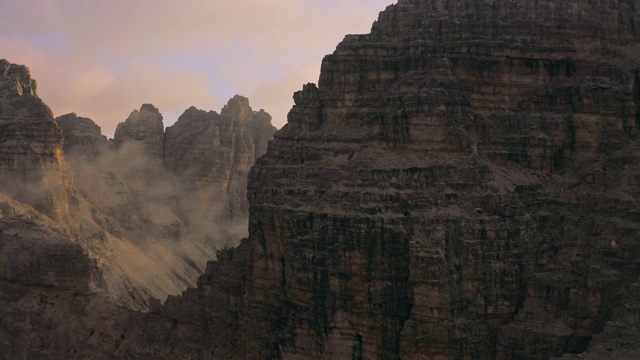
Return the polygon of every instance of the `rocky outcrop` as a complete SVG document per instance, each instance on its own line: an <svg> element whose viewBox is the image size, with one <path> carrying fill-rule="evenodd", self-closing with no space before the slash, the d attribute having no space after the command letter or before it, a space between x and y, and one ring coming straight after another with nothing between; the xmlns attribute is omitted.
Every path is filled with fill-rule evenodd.
<svg viewBox="0 0 640 360"><path fill-rule="evenodd" d="M66 191L66 178L63 169L62 133L54 120L50 109L37 97L36 82L31 79L29 70L25 66L12 64L5 60L0 60L0 192L19 201L30 204L40 211L55 219L61 218L67 211L68 203Z"/></svg>
<svg viewBox="0 0 640 360"><path fill-rule="evenodd" d="M294 95L295 105L284 128L277 133L267 152L252 170L249 183L250 211L249 238L252 260L244 297L239 337L248 358L481 359L543 359L588 350L594 334L626 333L625 344L639 338L637 320L620 320L633 309L629 296L638 280L638 220L633 214L640 192L634 180L638 161L638 42L634 27L640 19L640 9L631 1L510 2L402 0L382 13L369 34L347 36L333 54L324 58L318 86L310 84Z"/></svg>
<svg viewBox="0 0 640 360"><path fill-rule="evenodd" d="M218 262L210 262L196 289L190 289L141 317L115 318L112 328L126 327L115 350L104 350L115 356L274 359L546 359L555 358L630 359L638 357L639 323L638 289L640 249L638 205L640 189L638 43L634 24L640 22L640 8L631 0L583 1L492 2L484 0L401 0L381 13L370 34L349 36L323 62L319 85L308 84L297 94L286 124L250 172L248 191L250 209L249 236L239 247L218 253ZM217 138L209 120L216 116L190 109L183 122ZM235 103L220 114L246 115ZM203 154L208 147L193 134L188 136ZM185 148L188 141L172 135L175 148Z"/></svg>
<svg viewBox="0 0 640 360"><path fill-rule="evenodd" d="M72 201L68 215L54 221L27 205L0 196L0 358L152 358L163 359L186 358L209 358L221 351L229 351L227 340L234 341L231 333L214 342L208 338L213 328L208 323L236 315L241 306L229 301L242 294L248 259L246 250L225 250L217 254L218 259L199 281L202 287L181 293L187 286L196 286L208 260L216 257L216 248L236 243L246 228L246 215L239 211L232 226L228 222L216 223L218 209L207 201L220 201L209 197L199 198L190 194L199 179L180 178L165 168L149 147L145 137L153 123L138 125L136 132L143 135L123 140L115 147L107 141L93 121L68 114L57 119L65 139L66 166L73 185L67 189ZM219 151L228 154L213 165L224 166L232 181L246 183L246 175L255 155L251 133L271 118L264 112L254 113L249 107L241 123L235 118L226 115L219 124L224 134L222 149L206 148L210 152ZM188 125L185 129L174 128L172 134L179 138L189 131ZM174 162L178 168L191 158L185 157ZM220 207L231 208L230 196ZM266 138L258 129L256 143ZM178 204L177 199L187 198L191 201ZM208 174L201 174L202 181L206 182ZM243 204L234 206L246 209L246 199ZM245 229L237 227L244 219ZM170 295L164 306L159 304ZM198 215L204 209L212 210Z"/></svg>
<svg viewBox="0 0 640 360"><path fill-rule="evenodd" d="M68 358L74 355L71 350L81 333L86 337L90 332L89 328L76 327L87 313L85 307L80 307L98 277L94 263L85 255L83 249L77 244L72 242L64 228L30 206L12 200L0 195L0 305L0 357L4 359L19 358ZM101 316L96 313L87 316L94 319L86 322L94 322Z"/></svg>
<svg viewBox="0 0 640 360"><path fill-rule="evenodd" d="M225 105L220 114L212 111L207 112L191 107L184 112L175 124L167 128L164 145L164 166L179 177L186 190L190 195L182 199L184 203L191 204L198 199L207 199L203 202L209 208L197 209L197 214L193 214L192 218L203 214L211 219L211 214L215 214L220 222L241 220L241 226L245 226L248 213L248 203L246 193L247 178L249 170L257 158L266 152L266 144L272 137L276 129L271 124L271 117L263 111L255 112L250 106L247 98L236 95Z"/></svg>
<svg viewBox="0 0 640 360"><path fill-rule="evenodd" d="M56 122L62 130L64 142L63 148L65 156L70 157L77 157L95 159L109 150L112 145L108 140L101 132L101 128L92 120L88 118L78 117L75 113L71 113L55 118Z"/></svg>
<svg viewBox="0 0 640 360"><path fill-rule="evenodd" d="M245 97L235 96L223 110L224 115L190 108L164 133L161 113L153 105L145 104L117 127L114 140L110 142L101 134L100 129L92 120L68 114L56 119L62 130L67 164L74 186L71 194L75 202L66 220L72 236L96 262L101 276L101 285L117 303L138 310L148 310L154 299L164 300L169 295L177 295L189 286L195 287L199 276L220 247L235 245L246 233L248 202L246 196L247 175L258 151L266 151L266 144L275 130L270 124L271 117L265 112L254 112Z"/></svg>
<svg viewBox="0 0 640 360"><path fill-rule="evenodd" d="M150 104L143 104L139 110L134 110L124 122L119 124L116 128L113 141L116 146L121 146L126 143L132 146L138 146L142 147L143 153L153 159L162 159L163 155L163 149L164 129L162 116L157 108Z"/></svg>
<svg viewBox="0 0 640 360"><path fill-rule="evenodd" d="M323 63L319 86L309 84L296 94L288 125L276 134L267 151L251 172L249 186L250 210L249 239L237 248L219 255L195 288L167 302L157 313L197 332L190 339L203 338L203 358L311 358L410 359L414 358L545 359L563 355L608 359L637 358L638 329L636 296L638 247L637 189L637 70L628 65L638 62L625 24L637 13L628 1L609 6L580 3L558 5L547 2L493 8L481 17L473 15L488 4L481 1L402 1L383 12L369 35L348 37ZM624 8L615 25L605 13L615 8ZM514 29L516 19L524 18L529 30ZM173 341L184 338L176 329L167 336ZM584 34L598 28L596 40Z"/></svg>
<svg viewBox="0 0 640 360"><path fill-rule="evenodd" d="M270 124L270 116L263 111L254 113L245 97L236 96L210 125L217 133L197 134L197 140L190 135L201 130L189 118L190 109L179 123L168 130L169 137L166 145L162 115L153 105L144 104L117 127L114 140L109 142L92 120L72 114L63 115L54 120L50 110L37 96L35 83L26 67L2 61L0 65L0 191L10 199L33 207L51 218L57 227L65 229L65 237L95 263L99 286L117 303L133 309L146 311L155 300L164 301L168 295L178 295L189 286L196 286L198 277L205 270L207 261L215 257L216 249L237 244L246 234L248 204L246 198L246 177L255 157L266 150L266 143L275 130ZM47 256L60 257L60 249L45 248L33 255L35 262L43 262ZM12 260L18 250L12 248L2 260ZM24 241L24 246L34 245Z"/></svg>

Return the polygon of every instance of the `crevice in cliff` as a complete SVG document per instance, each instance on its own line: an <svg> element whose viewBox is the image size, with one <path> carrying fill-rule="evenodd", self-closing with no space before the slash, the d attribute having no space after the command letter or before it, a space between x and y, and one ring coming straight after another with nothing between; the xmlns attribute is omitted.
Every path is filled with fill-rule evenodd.
<svg viewBox="0 0 640 360"><path fill-rule="evenodd" d="M635 114L636 128L640 128L640 70L636 70L633 87L633 96L635 107Z"/></svg>
<svg viewBox="0 0 640 360"><path fill-rule="evenodd" d="M352 360L362 360L364 359L363 352L363 340L362 336L358 333L357 335L356 333L355 343L353 347Z"/></svg>

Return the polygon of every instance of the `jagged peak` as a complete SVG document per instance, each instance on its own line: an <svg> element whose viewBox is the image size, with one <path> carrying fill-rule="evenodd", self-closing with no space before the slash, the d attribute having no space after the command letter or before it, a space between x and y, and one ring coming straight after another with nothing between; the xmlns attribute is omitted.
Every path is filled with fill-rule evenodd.
<svg viewBox="0 0 640 360"><path fill-rule="evenodd" d="M159 109L154 106L155 105L148 103L146 103L142 105L140 109L140 112L150 112L160 114L160 113Z"/></svg>
<svg viewBox="0 0 640 360"><path fill-rule="evenodd" d="M236 95L231 98L223 108L222 107L221 114L223 116L228 116L236 120L243 121L247 119L253 112L249 102L248 98L240 95Z"/></svg>
<svg viewBox="0 0 640 360"><path fill-rule="evenodd" d="M78 118L78 117L77 113L73 112L69 112L71 113L64 114L58 117L58 119L71 119Z"/></svg>
<svg viewBox="0 0 640 360"><path fill-rule="evenodd" d="M55 120L62 129L63 133L73 131L78 134L85 133L97 136L102 136L101 127L93 120L89 118L83 117L78 116L75 112L72 112L67 114L59 116Z"/></svg>
<svg viewBox="0 0 640 360"><path fill-rule="evenodd" d="M126 142L142 142L147 149L148 154L157 159L161 159L162 155L162 145L164 134L163 116L156 107L151 104L145 103L140 108L140 110L134 110L124 122L118 124L115 131L113 140L116 146L119 146Z"/></svg>
<svg viewBox="0 0 640 360"><path fill-rule="evenodd" d="M9 81L4 81L0 84L2 89L8 89L12 93L19 95L28 95L37 96L37 85L36 81L32 79L30 70L26 65L13 64L5 59L0 59L0 76L10 79Z"/></svg>
<svg viewBox="0 0 640 360"><path fill-rule="evenodd" d="M180 118L185 117L195 116L197 114L204 114L209 115L213 114L215 115L219 115L218 113L212 110L207 111L205 110L200 109L194 106L190 106L189 108L184 111Z"/></svg>
<svg viewBox="0 0 640 360"><path fill-rule="evenodd" d="M0 59L0 74L2 75L6 75L10 65L12 64L7 60L5 59Z"/></svg>
<svg viewBox="0 0 640 360"><path fill-rule="evenodd" d="M162 124L163 117L158 108L151 104L147 103L141 105L140 110L133 110L125 121L124 123L119 123L118 127L125 123L137 123L141 121L146 122L158 123Z"/></svg>
<svg viewBox="0 0 640 360"><path fill-rule="evenodd" d="M320 100L318 86L314 83L308 83L303 85L302 90L295 92L293 96L294 102L297 105L315 105L319 104Z"/></svg>

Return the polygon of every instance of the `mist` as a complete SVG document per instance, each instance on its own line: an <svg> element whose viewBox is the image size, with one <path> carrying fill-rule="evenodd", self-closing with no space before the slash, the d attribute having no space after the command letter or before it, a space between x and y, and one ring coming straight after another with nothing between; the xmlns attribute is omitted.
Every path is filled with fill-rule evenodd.
<svg viewBox="0 0 640 360"><path fill-rule="evenodd" d="M262 127L271 120L267 113L252 111L246 98L236 97L241 109L236 113L220 114L193 109L186 111L177 124L164 131L160 112L149 104L133 111L126 122L119 124L115 139L107 140L92 120L71 114L58 118L65 140L65 168L72 183L70 212L65 219L72 234L97 264L101 277L98 286L107 290L112 298L121 304L137 310L148 310L154 298L164 302L168 295L178 295L186 288L195 286L199 275L205 270L207 261L215 259L217 250L238 244L247 234L248 208L246 196L246 180L249 168L255 160L253 143L269 139L275 129L271 126ZM250 128L255 129L258 124L262 130L252 138ZM211 131L198 131L197 126L206 127ZM192 135L198 139L184 140ZM266 143L259 146L266 150Z"/></svg>

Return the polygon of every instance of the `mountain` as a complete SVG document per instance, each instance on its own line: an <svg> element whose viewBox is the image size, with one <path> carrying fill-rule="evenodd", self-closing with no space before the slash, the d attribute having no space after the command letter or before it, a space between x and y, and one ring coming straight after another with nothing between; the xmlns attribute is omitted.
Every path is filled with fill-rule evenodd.
<svg viewBox="0 0 640 360"><path fill-rule="evenodd" d="M308 84L295 94L287 125L279 131L248 174L249 234L237 247L219 251L198 280L197 285L142 314L103 303L100 292L82 292L87 299L80 308L89 315L102 305L110 318L96 337L91 317L69 316L76 339L87 338L62 354L80 357L90 354L131 358L266 359L549 359L553 358L632 359L640 358L640 304L639 196L640 54L636 24L640 23L640 7L632 0L586 1L400 0L380 14L369 35L349 35L323 60L318 84ZM205 172L208 160L191 170L164 163L177 176L197 184L224 183L227 172ZM10 330L41 313L18 295L4 311L20 313L8 322ZM218 116L189 109L199 133L222 134L228 127L211 128L207 121ZM234 139L240 160L252 154L244 133L238 130ZM28 329L48 340L38 347L44 349L61 335ZM175 142L205 147L193 134ZM220 114L244 115L234 103ZM15 344L28 336L18 329L10 339ZM47 312L51 324L66 324ZM195 159L200 150L180 152ZM26 347L17 346L14 354L27 354Z"/></svg>
<svg viewBox="0 0 640 360"><path fill-rule="evenodd" d="M634 215L638 204L638 128L639 120L638 36L634 28L640 19L640 9L634 1L551 1L517 2L469 0L401 0L381 13L368 35L348 35L332 54L324 58L318 85L308 84L297 94L288 121L250 172L249 266L243 294L237 341L248 358L477 359L546 359L564 354L597 351L596 358L632 358L638 351L637 300L640 219Z"/></svg>
<svg viewBox="0 0 640 360"><path fill-rule="evenodd" d="M79 245L97 268L96 282L118 303L139 310L148 310L152 301L165 300L168 295L178 295L189 286L193 286L218 248L237 244L246 233L248 202L246 195L247 174L256 157L262 155L275 130L267 113L252 110L246 97L236 96L223 108L223 115L209 112L215 119L205 119L203 124L216 133L201 134L189 114L203 111L192 108L185 112L178 124L168 128L166 139L162 116L154 105L144 104L117 127L113 141L107 140L93 120L69 114L54 119L50 110L37 95L36 85L27 67L2 60L0 83L0 149L0 190L10 204L17 202L49 217L58 228L63 229L68 241ZM197 141L189 137L197 133Z"/></svg>
<svg viewBox="0 0 640 360"><path fill-rule="evenodd" d="M37 84L31 78L29 69L24 66L11 64L5 60L0 60L0 191L17 200L31 204L40 211L54 218L60 218L66 214L68 205L66 193L66 175L63 167L62 134L50 110L37 96Z"/></svg>
<svg viewBox="0 0 640 360"><path fill-rule="evenodd" d="M198 276L204 271L207 260L215 258L216 249L237 244L239 239L245 235L248 212L246 185L248 170L261 152L255 153L254 140L265 149L275 129L267 112L253 112L246 98L235 96L226 107L238 103L242 116L234 114L225 116L190 108L165 132L161 112L151 104L144 104L117 127L112 141L106 140L93 120L69 114L56 119L63 131L68 167L72 176L78 204L71 220L73 235L97 261L104 285L117 302L137 310L148 310L152 299L164 300L169 295L177 295L189 286L195 286ZM195 114L208 114L209 118L199 118Z"/></svg>

